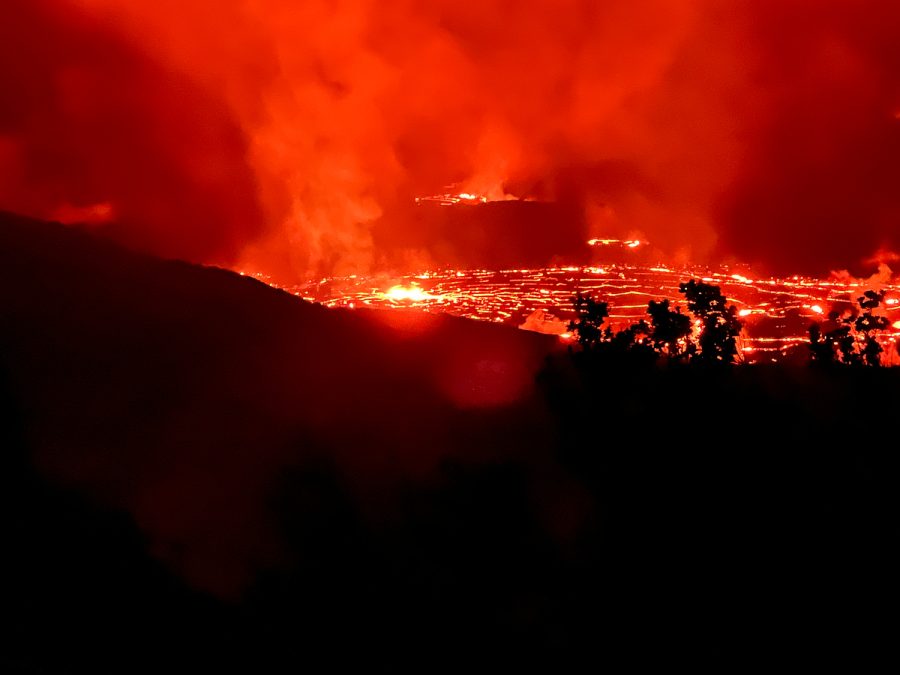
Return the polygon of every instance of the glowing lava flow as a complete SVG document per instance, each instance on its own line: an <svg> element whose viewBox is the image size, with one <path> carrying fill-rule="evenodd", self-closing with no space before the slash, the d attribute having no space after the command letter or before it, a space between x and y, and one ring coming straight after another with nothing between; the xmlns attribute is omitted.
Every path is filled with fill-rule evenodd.
<svg viewBox="0 0 900 675"><path fill-rule="evenodd" d="M615 246L626 247L632 249L637 248L648 243L640 240L625 240L610 238L595 238L587 240L587 244L592 247L607 246Z"/></svg>
<svg viewBox="0 0 900 675"><path fill-rule="evenodd" d="M779 279L755 279L727 268L716 269L612 264L601 266L566 266L532 269L492 270L439 270L406 277L383 278L358 276L323 279L286 289L302 298L332 307L391 309L402 307L506 324L566 338L568 321L572 314L572 298L578 291L610 302L610 322L617 328L644 317L649 300L666 299L680 305L684 303L677 284L693 277L721 286L726 296L737 306L745 326L741 347L749 360L780 358L808 341L807 327L814 321L821 321L832 308L850 308L866 286L854 280L821 280L798 277ZM896 346L900 333L900 283L882 285L887 294L882 312L891 320L892 329L883 334L886 352L892 363L898 361Z"/></svg>
<svg viewBox="0 0 900 675"><path fill-rule="evenodd" d="M419 303L429 301L436 301L440 302L441 297L429 293L416 284L408 286L398 285L393 286L384 293L384 297L388 300L396 302L408 301Z"/></svg>
<svg viewBox="0 0 900 675"><path fill-rule="evenodd" d="M487 197L466 192L453 193L450 192L442 194L418 197L415 198L415 203L417 204L432 202L444 206L451 206L463 204L469 204L471 205L485 203L489 201Z"/></svg>

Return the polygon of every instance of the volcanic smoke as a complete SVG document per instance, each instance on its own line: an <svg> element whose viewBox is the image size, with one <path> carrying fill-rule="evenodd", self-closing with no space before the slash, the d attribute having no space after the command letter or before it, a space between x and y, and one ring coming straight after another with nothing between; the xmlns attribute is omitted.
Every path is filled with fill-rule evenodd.
<svg viewBox="0 0 900 675"><path fill-rule="evenodd" d="M289 282L324 274L367 273L399 265L407 271L446 263L427 231L399 262L380 249L378 233L411 229L409 203L453 184L461 194L555 202L578 216L527 225L520 234L526 241L546 228L570 229L579 240L608 237L651 241L662 260L699 262L740 260L772 274L825 274L833 268L868 273L900 244L900 7L892 0L679 0L480 2L217 0L5 0L0 18L0 208L89 226L129 245L166 256L252 269Z"/></svg>

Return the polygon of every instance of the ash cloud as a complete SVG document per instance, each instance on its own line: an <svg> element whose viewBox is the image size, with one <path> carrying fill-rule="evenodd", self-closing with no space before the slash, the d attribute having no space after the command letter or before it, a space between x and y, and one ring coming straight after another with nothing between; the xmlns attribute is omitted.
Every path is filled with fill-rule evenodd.
<svg viewBox="0 0 900 675"><path fill-rule="evenodd" d="M900 104L900 6L893 2L873 1L864 2L784 3L765 1L752 8L746 34L755 51L751 73L756 96L762 103L762 116L756 132L742 152L742 163L733 183L720 197L719 228L723 250L732 250L749 259L764 262L779 271L816 272L848 266L857 271L873 272L876 263L900 247Z"/></svg>
<svg viewBox="0 0 900 675"><path fill-rule="evenodd" d="M72 223L84 223L132 246L167 256L212 262L232 260L262 224L253 173L244 159L247 139L217 94L197 86L187 73L175 71L104 26L64 3L39 0L8 0L0 5L0 208Z"/></svg>
<svg viewBox="0 0 900 675"><path fill-rule="evenodd" d="M231 256L234 264L283 277L370 271L397 263L378 243L416 225L405 205L450 183L496 198L513 196L558 201L585 214L545 228L568 228L574 236L646 237L668 258L690 260L745 259L770 272L826 274L898 248L900 65L896 40L900 10L890 0L787 2L645 0L601 3L588 0L454 2L282 0L118 2L114 0L47 0L6 4L8 33L31 36L52 26L54 49L44 49L31 38L2 52L0 70L5 81L32 83L43 94L17 97L13 122L6 116L0 144L0 171L5 179L0 205L45 216L60 210L71 220L109 220L114 234L153 251L204 261ZM87 111L58 104L85 98L83 80L101 92ZM427 250L416 244L418 259L439 264L444 240ZM58 77L74 63L81 65L63 96ZM48 144L42 130L48 126L56 137Z"/></svg>

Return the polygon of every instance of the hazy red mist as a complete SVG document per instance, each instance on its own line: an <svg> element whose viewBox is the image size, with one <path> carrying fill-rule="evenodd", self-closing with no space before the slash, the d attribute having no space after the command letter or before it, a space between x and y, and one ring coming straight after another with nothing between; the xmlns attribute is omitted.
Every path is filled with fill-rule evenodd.
<svg viewBox="0 0 900 675"><path fill-rule="evenodd" d="M544 226L572 228L575 235L643 236L670 257L698 260L735 256L779 272L825 273L900 246L900 5L892 0L622 0L459 1L365 0L291 2L275 0L5 0L0 12L0 207L69 221L86 220L127 242L155 252L207 262L233 262L283 276L370 271L390 263L377 244L388 233L416 227L405 207L413 197L453 182L478 193L557 200L578 208L584 216ZM408 265L443 262L426 233L404 254Z"/></svg>
<svg viewBox="0 0 900 675"><path fill-rule="evenodd" d="M233 115L216 94L195 85L189 74L177 72L60 3L10 0L0 7L0 208L68 221L87 221L125 242L157 253L203 261L232 258L259 230L263 222L257 204L255 178L245 159L246 138Z"/></svg>

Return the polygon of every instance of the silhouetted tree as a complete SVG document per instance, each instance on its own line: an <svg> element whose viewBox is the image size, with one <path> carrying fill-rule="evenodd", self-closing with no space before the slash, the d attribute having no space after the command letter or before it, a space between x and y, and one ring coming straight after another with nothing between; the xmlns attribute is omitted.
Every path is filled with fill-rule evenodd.
<svg viewBox="0 0 900 675"><path fill-rule="evenodd" d="M653 362L657 354L651 339L652 327L643 319L617 332L604 323L609 316L608 303L592 299L579 293L573 300L577 318L569 323L568 329L574 333L584 353L590 353L596 356L611 357L627 357L630 365Z"/></svg>
<svg viewBox="0 0 900 675"><path fill-rule="evenodd" d="M654 349L659 353L672 358L677 358L687 355L692 351L693 345L691 338L692 327L690 317L681 313L680 308L670 309L670 304L668 300L650 301L647 310L650 317L650 337Z"/></svg>
<svg viewBox="0 0 900 675"><path fill-rule="evenodd" d="M727 304L727 299L721 292L720 287L692 279L688 282L679 284L679 290L685 295L690 312L702 323L698 340L699 351L691 357L705 363L731 363L735 361L738 353L737 346L737 339L743 325L737 317L736 306Z"/></svg>
<svg viewBox="0 0 900 675"><path fill-rule="evenodd" d="M879 292L867 290L864 295L858 298L858 302L863 311L855 320L854 327L862 342L861 357L864 364L868 366L876 367L881 365L880 355L884 351L877 338L878 332L888 328L889 322L886 317L873 314L879 307L884 298L884 291Z"/></svg>
<svg viewBox="0 0 900 675"><path fill-rule="evenodd" d="M651 321L643 319L616 332L603 324L609 316L608 304L579 293L573 300L576 318L568 324L568 329L574 333L583 351L638 358L630 363L651 362L660 358L691 360L696 357L700 362L732 363L737 357L737 337L742 327L733 305L729 305L717 286L692 280L679 286L686 296L689 308L701 325L699 345L692 339L693 324L690 316L681 312L679 306L673 309L669 300L649 301L647 312Z"/></svg>
<svg viewBox="0 0 900 675"><path fill-rule="evenodd" d="M646 364L652 364L657 360L658 352L655 348L651 337L652 327L643 319L615 333L611 338L608 346L611 353L623 356L627 355L631 365Z"/></svg>
<svg viewBox="0 0 900 675"><path fill-rule="evenodd" d="M605 342L609 342L612 338L612 332L610 328L603 329L603 324L609 315L607 302L597 301L590 297L578 293L573 302L577 318L569 323L568 329L576 334L578 342L586 349L593 349Z"/></svg>
<svg viewBox="0 0 900 675"><path fill-rule="evenodd" d="M823 333L820 323L812 323L809 327L809 347L812 360L824 364L830 364L837 362L837 356L833 336L829 333Z"/></svg>
<svg viewBox="0 0 900 675"><path fill-rule="evenodd" d="M823 332L822 326L816 322L809 327L810 340L809 344L810 356L814 361L825 364L862 365L877 367L881 365L881 356L883 349L878 339L879 332L888 328L890 322L886 317L875 314L884 299L884 292L868 290L856 300L862 311L843 315L836 311L830 312L828 319L833 328Z"/></svg>

